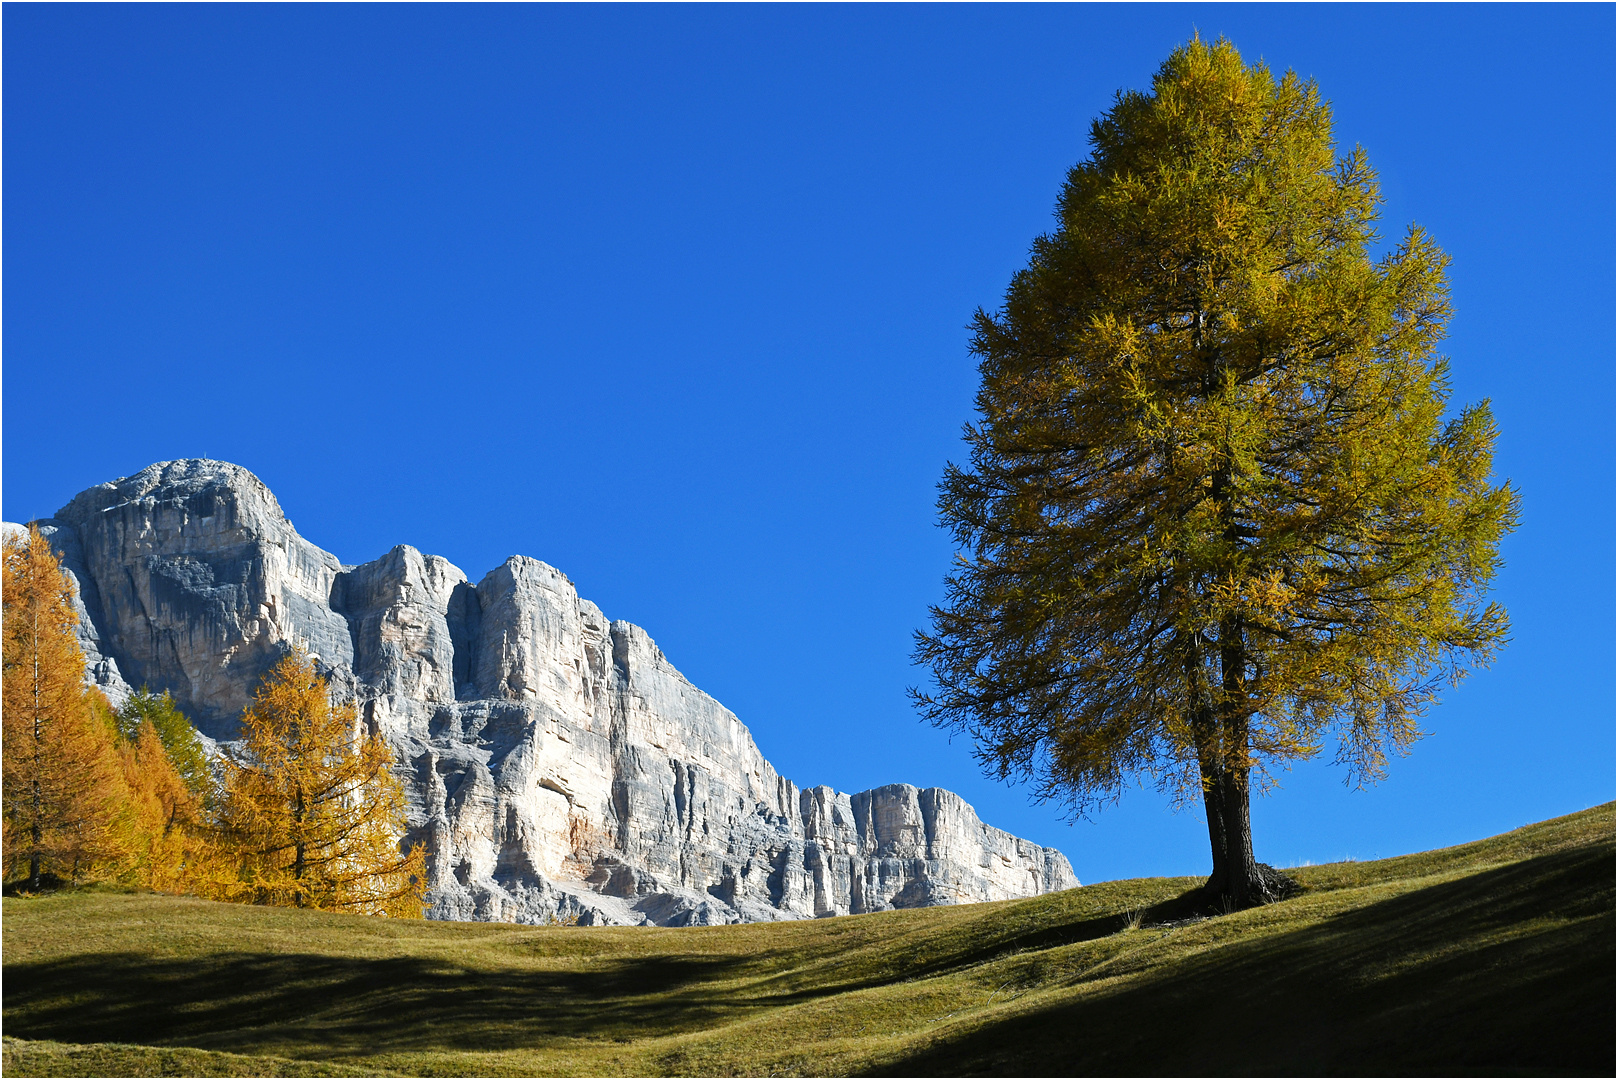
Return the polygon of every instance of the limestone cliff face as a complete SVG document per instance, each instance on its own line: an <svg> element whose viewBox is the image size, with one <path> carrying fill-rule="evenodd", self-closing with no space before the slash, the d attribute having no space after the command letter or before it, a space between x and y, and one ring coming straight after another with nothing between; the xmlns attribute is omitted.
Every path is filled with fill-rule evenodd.
<svg viewBox="0 0 1618 1080"><path fill-rule="evenodd" d="M561 572L537 560L514 556L474 585L448 561L403 545L364 565L347 566L299 536L266 486L239 466L204 459L163 463L81 493L43 526L77 581L89 675L117 699L139 684L170 691L207 737L228 742L260 676L291 647L308 649L340 695L356 701L362 723L391 742L410 795L411 836L429 849L432 917L529 922L576 914L582 923L683 925L794 918L1028 896L1078 885L1065 856L983 824L969 805L949 791L898 784L850 795L822 787L802 789L776 773L738 717L684 679L640 627L606 618Z"/></svg>

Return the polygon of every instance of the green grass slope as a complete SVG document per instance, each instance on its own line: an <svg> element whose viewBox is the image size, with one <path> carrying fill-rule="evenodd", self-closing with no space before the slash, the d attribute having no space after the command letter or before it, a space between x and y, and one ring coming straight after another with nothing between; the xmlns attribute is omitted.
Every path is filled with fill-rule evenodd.
<svg viewBox="0 0 1618 1080"><path fill-rule="evenodd" d="M1610 804L1475 843L1402 858L1297 869L1306 891L1278 905L1214 918L1185 919L1175 901L1195 879L1146 879L1102 884L1026 901L885 913L800 923L683 929L539 928L494 924L409 922L213 903L177 897L86 892L3 902L5 1075L998 1074L1612 1074L1614 1063L1614 805Z"/></svg>

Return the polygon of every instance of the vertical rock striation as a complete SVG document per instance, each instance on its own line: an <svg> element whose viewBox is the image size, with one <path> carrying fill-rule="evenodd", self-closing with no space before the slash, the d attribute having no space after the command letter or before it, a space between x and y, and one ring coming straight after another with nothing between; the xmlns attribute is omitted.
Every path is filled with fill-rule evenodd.
<svg viewBox="0 0 1618 1080"><path fill-rule="evenodd" d="M451 563L402 544L372 562L350 567L300 537L267 487L239 465L196 459L161 464L82 493L42 526L78 584L81 627L90 676L116 699L138 685L170 691L207 737L229 741L260 677L290 648L312 653L338 694L356 701L362 725L388 739L409 792L411 832L429 851L432 917L530 922L576 915L581 923L684 925L799 918L1028 896L1078 885L1064 856L983 824L969 805L949 791L896 784L848 796L826 787L802 789L776 773L738 717L684 679L641 627L608 619L559 571L534 559L513 556L474 585Z"/></svg>

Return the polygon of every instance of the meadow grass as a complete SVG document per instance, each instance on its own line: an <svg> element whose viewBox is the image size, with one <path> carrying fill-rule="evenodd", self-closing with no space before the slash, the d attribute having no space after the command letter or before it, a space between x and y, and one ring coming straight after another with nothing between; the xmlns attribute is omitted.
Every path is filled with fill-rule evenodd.
<svg viewBox="0 0 1618 1080"><path fill-rule="evenodd" d="M1116 881L1026 900L785 923L687 929L546 927L388 920L161 896L88 891L3 901L5 1075L428 1075L1499 1074L1611 1075L1614 1062L1614 811L1611 803L1479 842L1399 858L1292 869L1305 890L1280 904L1213 918L1197 917L1184 900L1196 878Z"/></svg>

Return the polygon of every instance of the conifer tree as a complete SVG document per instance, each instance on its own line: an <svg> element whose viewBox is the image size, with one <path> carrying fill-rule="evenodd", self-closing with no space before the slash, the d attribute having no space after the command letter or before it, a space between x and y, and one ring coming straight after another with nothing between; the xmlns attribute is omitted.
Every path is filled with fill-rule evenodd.
<svg viewBox="0 0 1618 1080"><path fill-rule="evenodd" d="M123 777L124 803L117 818L123 841L116 875L127 883L164 892L209 892L216 874L214 864L215 851L201 798L189 787L176 768L154 725L144 719L129 737L119 739L118 750Z"/></svg>
<svg viewBox="0 0 1618 1080"><path fill-rule="evenodd" d="M29 888L39 890L48 875L73 880L122 853L118 817L125 798L112 731L84 687L84 661L74 633L73 585L39 530L31 526L25 536L7 538L3 553L2 669L0 673L0 709L3 713L3 840L6 879L24 867Z"/></svg>
<svg viewBox="0 0 1618 1080"><path fill-rule="evenodd" d="M168 690L156 695L145 685L128 698L116 715L121 738L138 743L143 726L150 725L165 751L168 759L191 793L205 804L212 802L215 786L213 772L203 745L192 723L179 709Z"/></svg>
<svg viewBox="0 0 1618 1080"><path fill-rule="evenodd" d="M233 899L400 917L420 917L426 880L424 851L419 844L400 852L405 823L403 786L391 773L392 754L380 736L358 737L353 705L335 706L312 661L303 654L288 655L268 674L243 717L243 750L229 761L221 807L221 840L238 864L237 882L224 890Z"/></svg>
<svg viewBox="0 0 1618 1080"><path fill-rule="evenodd" d="M1146 92L1124 92L1091 129L1092 156L1072 169L1059 198L1057 230L1038 239L996 314L977 313L973 349L980 361L979 420L966 431L971 463L945 470L939 512L965 552L916 650L938 687L916 699L933 723L972 734L985 767L1002 778L1025 777L1081 812L1114 799L1137 778L1204 805L1212 853L1209 899L1225 908L1276 899L1290 884L1253 857L1248 801L1254 780L1329 748L1354 781L1372 781L1422 734L1417 721L1440 687L1489 660L1508 635L1505 611L1483 597L1518 509L1514 491L1490 478L1495 427L1486 403L1449 411L1447 361L1436 352L1450 312L1445 255L1419 227L1377 255L1378 182L1361 148L1337 155L1329 107L1312 82L1245 64L1230 43L1194 41L1172 53Z"/></svg>

